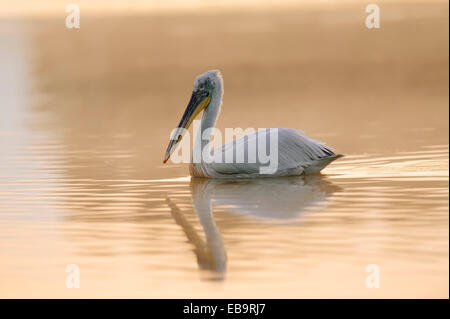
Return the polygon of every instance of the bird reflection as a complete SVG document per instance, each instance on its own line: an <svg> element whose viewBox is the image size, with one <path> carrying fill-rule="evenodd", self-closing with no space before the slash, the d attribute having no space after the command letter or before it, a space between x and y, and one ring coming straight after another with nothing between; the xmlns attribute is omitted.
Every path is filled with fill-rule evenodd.
<svg viewBox="0 0 450 319"><path fill-rule="evenodd" d="M206 242L205 242L192 225L185 217L176 205L169 198L165 198L171 210L172 215L177 224L181 226L189 242L195 246L194 251L197 258L197 262L201 270L206 270L212 276L208 276L208 279L217 280L223 280L225 277L227 257L225 247L212 215L211 206L202 208L203 203L199 205L199 209L196 211L205 234Z"/></svg>
<svg viewBox="0 0 450 319"><path fill-rule="evenodd" d="M336 186L321 176L305 176L303 177L293 177L258 179L220 180L214 179L192 178L190 184L190 190L194 210L198 217L204 233L205 241L197 232L193 226L186 218L174 202L167 197L166 200L176 223L181 226L189 242L193 245L199 268L206 271L210 274L209 279L218 280L224 280L227 266L227 256L225 246L213 216L213 204L240 215L252 216L256 219L291 220L299 218L303 212L317 210L326 206L327 198L333 193L340 190L340 187Z"/></svg>

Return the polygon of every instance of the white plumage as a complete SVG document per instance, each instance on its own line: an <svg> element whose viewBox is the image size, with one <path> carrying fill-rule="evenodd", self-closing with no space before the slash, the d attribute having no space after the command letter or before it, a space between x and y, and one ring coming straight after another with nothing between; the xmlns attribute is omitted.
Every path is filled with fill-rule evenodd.
<svg viewBox="0 0 450 319"><path fill-rule="evenodd" d="M232 154L236 154L236 149L242 148L244 151L246 162L242 163L223 163L218 163L214 162L210 163L192 163L190 167L191 175L196 177L231 178L267 177L274 176L289 176L307 174L314 174L319 172L330 163L343 155L335 155L332 150L323 143L314 140L304 135L298 130L287 128L277 128L278 132L278 156L276 165L277 169L275 173L271 174L260 174L260 167L267 167L268 163L261 163L256 156L256 163L247 162L249 149L248 144L253 142L258 146L258 139L262 138L267 139L268 130L260 130L243 136L214 149L213 154L219 153L218 157L224 159L226 151L230 152L230 148L233 148Z"/></svg>
<svg viewBox="0 0 450 319"><path fill-rule="evenodd" d="M270 146L269 142L271 131L261 130L243 136L214 149L211 154L202 151L208 146L211 136L210 129L214 127L221 108L223 92L223 80L219 71L213 70L198 76L195 81L192 97L180 123L179 127L187 128L198 113L203 110L200 133L202 138L196 138L193 153L202 154L202 160L198 163L191 163L190 168L191 176L215 178L242 178L288 176L319 173L322 169L333 161L342 156L335 154L331 148L302 134L299 130L287 128L277 128L278 141L276 157L271 159L270 163L263 163L257 155L256 162L248 161L250 152L255 150L248 145L258 145L258 139L267 139L265 154L269 154ZM236 154L236 150L244 150L245 162L225 162L225 153ZM167 150L164 162L168 159L182 136L174 136ZM261 168L268 167L269 164L276 167L275 171L268 173L261 173ZM216 161L218 157L222 161Z"/></svg>

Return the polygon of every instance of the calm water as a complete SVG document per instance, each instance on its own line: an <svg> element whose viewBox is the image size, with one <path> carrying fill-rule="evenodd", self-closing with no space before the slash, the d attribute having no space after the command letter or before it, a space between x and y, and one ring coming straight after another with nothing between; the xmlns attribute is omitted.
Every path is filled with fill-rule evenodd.
<svg viewBox="0 0 450 319"><path fill-rule="evenodd" d="M68 31L59 20L0 21L0 150L0 297L448 297L449 250L448 169L448 4L428 6L388 7L383 28L372 34L360 24L361 5L332 11L264 12L219 14L201 19L194 15L176 15L110 19L90 17L77 32ZM194 76L210 68L221 68L225 81L225 100L218 127L263 127L280 126L304 129L309 136L326 141L346 157L332 164L321 176L234 181L190 180L186 165L161 165L171 128L176 125L187 101ZM67 264L78 264L81 274L81 289L68 289L65 285ZM380 270L380 289L366 289L366 265L377 264ZM204 41L202 50L192 45L194 38Z"/></svg>

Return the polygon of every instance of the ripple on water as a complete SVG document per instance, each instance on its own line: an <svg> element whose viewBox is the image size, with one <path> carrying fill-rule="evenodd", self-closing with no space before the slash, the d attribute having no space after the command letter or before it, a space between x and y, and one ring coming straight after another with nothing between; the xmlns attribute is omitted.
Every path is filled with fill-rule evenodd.
<svg viewBox="0 0 450 319"><path fill-rule="evenodd" d="M64 253L60 256L61 262L69 257L85 265L94 277L103 271L112 276L119 271L113 264L130 263L147 270L144 276L152 281L169 280L183 276L195 281L191 274L200 270L201 278L219 280L247 280L249 284L263 277L268 283L282 280L286 272L311 271L321 264L336 260L354 270L373 262L384 264L397 263L416 269L416 276L428 277L419 269L435 264L440 271L445 268L448 255L448 146L430 150L398 153L387 156L373 155L348 156L327 169L324 177L318 177L233 181L191 180L187 177L163 179L73 179L62 175L55 164L40 168L38 176L10 175L0 183L0 209L1 235L6 252L31 250L36 242ZM6 159L15 162L16 167L26 166L31 156ZM167 203L167 197L175 204L183 222L174 220L173 211ZM31 254L21 259L37 262L45 255ZM210 199L212 211L204 210ZM38 152L31 157L40 157ZM33 169L24 168L31 173Z"/></svg>

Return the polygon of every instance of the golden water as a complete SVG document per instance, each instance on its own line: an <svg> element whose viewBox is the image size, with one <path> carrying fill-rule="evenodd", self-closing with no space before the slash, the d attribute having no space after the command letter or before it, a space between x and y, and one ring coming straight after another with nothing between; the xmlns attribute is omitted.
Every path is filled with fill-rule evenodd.
<svg viewBox="0 0 450 319"><path fill-rule="evenodd" d="M188 14L150 14L138 17L84 17L80 30L67 30L60 18L0 22L0 155L0 297L448 297L448 222L448 4L386 5L381 30L368 30L363 25L364 5L351 4L331 10L308 9ZM225 82L224 107L217 127L292 127L302 129L311 137L324 141L346 156L323 171L323 176L237 181L190 180L186 165L161 165L170 130L178 123L196 75L210 68L221 68ZM80 266L80 289L67 289L65 284L67 264ZM377 264L380 270L380 288L366 288L366 265ZM212 202L212 213L197 208Z"/></svg>

